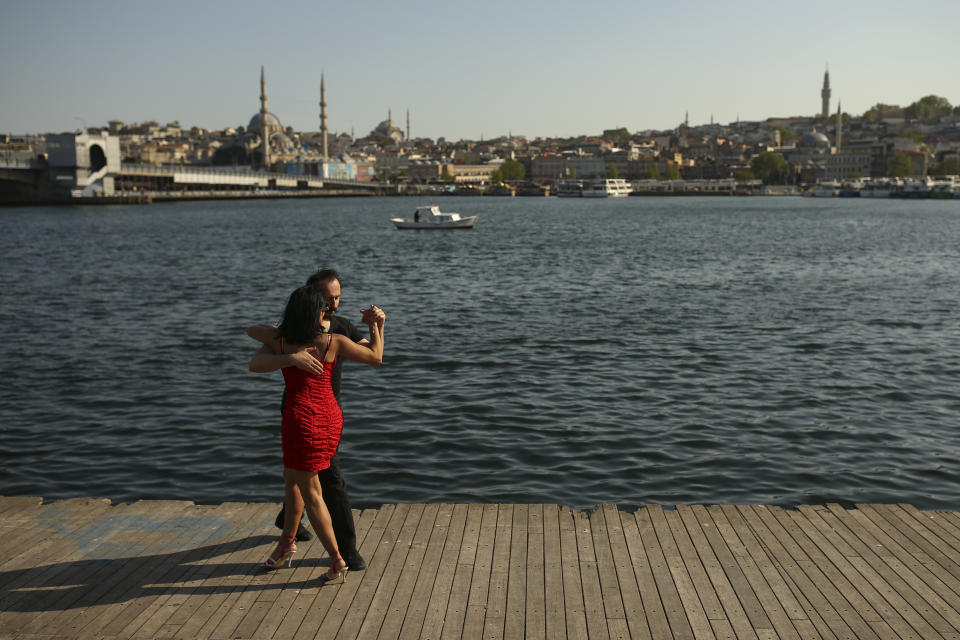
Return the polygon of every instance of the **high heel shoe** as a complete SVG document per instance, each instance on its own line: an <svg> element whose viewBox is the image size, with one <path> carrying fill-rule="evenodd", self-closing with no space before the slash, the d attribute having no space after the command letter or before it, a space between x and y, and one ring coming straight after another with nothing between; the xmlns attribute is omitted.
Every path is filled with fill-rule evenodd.
<svg viewBox="0 0 960 640"><path fill-rule="evenodd" d="M279 569L288 563L292 566L292 557L296 550L296 536L281 536L278 545L280 552L280 557L275 560L272 553L264 563L264 567L269 570ZM282 543L286 540L286 544Z"/></svg>
<svg viewBox="0 0 960 640"><path fill-rule="evenodd" d="M338 551L337 551L330 555L331 567L321 578L324 585L332 582L342 577L342 582L345 583L347 571L349 570L347 563L343 560Z"/></svg>

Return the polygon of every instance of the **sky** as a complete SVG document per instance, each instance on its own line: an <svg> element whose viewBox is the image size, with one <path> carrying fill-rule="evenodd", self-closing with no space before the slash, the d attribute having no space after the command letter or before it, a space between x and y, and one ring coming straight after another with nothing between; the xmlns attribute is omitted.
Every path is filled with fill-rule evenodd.
<svg viewBox="0 0 960 640"><path fill-rule="evenodd" d="M621 126L632 132L675 128L689 114L690 125L818 114L824 70L830 69L832 107L857 116L879 102L905 106L930 93L960 104L956 65L960 58L960 1L929 0L919 5L881 0L680 2L531 0L320 1L120 0L0 0L0 132L14 135L72 131L117 119L127 123L151 121L214 129L246 125L259 108L261 64L266 70L268 109L296 131L318 131L321 72L325 77L329 131L365 136L389 115L404 130L409 110L411 137L479 140L512 134L530 138L594 135Z"/></svg>

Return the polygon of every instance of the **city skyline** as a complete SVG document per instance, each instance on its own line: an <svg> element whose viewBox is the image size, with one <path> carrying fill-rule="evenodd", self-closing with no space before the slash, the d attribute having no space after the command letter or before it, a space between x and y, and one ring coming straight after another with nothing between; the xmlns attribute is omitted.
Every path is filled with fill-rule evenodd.
<svg viewBox="0 0 960 640"><path fill-rule="evenodd" d="M611 2L597 7L567 2L510 4L496 0L466 9L430 1L403 6L374 2L358 6L321 7L318 3L288 2L268 8L253 2L166 3L162 9L138 3L99 0L81 5L62 1L6 4L0 10L0 51L6 64L0 78L0 133L33 134L105 125L109 120L172 122L211 129L244 126L259 109L259 72L265 66L270 109L284 125L303 132L319 130L320 74L325 74L329 131L366 135L391 112L404 130L409 109L412 137L459 139L494 138L511 133L532 138L599 134L603 129L624 127L631 131L673 129L689 114L691 125L819 114L823 72L830 71L833 112L840 101L845 111L858 116L878 102L906 105L930 93L960 102L944 60L959 59L960 45L950 32L960 17L960 4L937 1L908 16L891 2L805 3L801 9L779 9L756 1L715 5L696 1L677 8L645 3Z"/></svg>

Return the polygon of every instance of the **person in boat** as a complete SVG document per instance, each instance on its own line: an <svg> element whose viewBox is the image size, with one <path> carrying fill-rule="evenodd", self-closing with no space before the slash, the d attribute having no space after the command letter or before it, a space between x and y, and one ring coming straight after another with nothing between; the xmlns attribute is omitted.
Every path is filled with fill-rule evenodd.
<svg viewBox="0 0 960 640"><path fill-rule="evenodd" d="M365 561L356 548L356 531L346 483L343 476L339 451L332 456L329 468L318 472L324 501L332 520L332 524L339 548L351 570L357 571L365 569ZM360 344L367 344L368 340L351 322L341 315L335 315L341 300L341 277L336 270L328 268L314 272L305 283L318 288L328 301L327 309L324 313L322 325L327 332L343 335ZM292 354L278 354L268 346L256 353L250 364L262 372L274 371L289 366L294 366L308 372L320 373L323 364L307 350ZM271 337L276 330L276 325L255 325L247 330L248 335L256 339ZM341 382L342 359L338 359L333 371L331 382L335 398L339 401ZM372 306L363 312L362 322L368 324L371 320L383 322L384 312ZM296 534L298 541L309 540L311 536L306 525L301 523ZM285 507L278 514L275 522L278 529L283 529L285 521ZM286 404L281 401L281 413Z"/></svg>
<svg viewBox="0 0 960 640"><path fill-rule="evenodd" d="M419 222L420 218L420 215L419 210L415 210L414 219L415 222Z"/></svg>
<svg viewBox="0 0 960 640"><path fill-rule="evenodd" d="M250 371L264 372L258 365L257 355L268 354L268 349L281 355L308 352L321 363L319 372L288 365L282 369L285 385L285 398L281 433L283 454L285 497L285 516L283 532L276 548L264 563L268 569L280 568L290 561L296 550L296 533L304 510L320 541L330 556L330 569L323 577L327 581L343 576L349 567L341 555L317 472L327 469L338 448L342 426L342 414L332 386L332 374L337 361L342 358L374 366L382 363L384 315L369 313L364 316L368 321L370 338L366 344L358 344L347 337L324 330L323 319L330 302L317 286L305 285L294 291L287 302L282 321L269 335L256 335L265 344L251 360Z"/></svg>

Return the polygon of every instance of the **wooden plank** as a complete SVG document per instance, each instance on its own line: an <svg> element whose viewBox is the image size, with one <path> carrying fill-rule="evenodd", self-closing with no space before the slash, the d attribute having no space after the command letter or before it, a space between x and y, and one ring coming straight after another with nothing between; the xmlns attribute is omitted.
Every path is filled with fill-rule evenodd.
<svg viewBox="0 0 960 640"><path fill-rule="evenodd" d="M28 531L37 532L33 544L25 544L22 534L9 537L16 542L14 550L4 557L0 566L0 587L8 592L27 587L39 588L58 573L69 567L70 558L79 559L90 550L88 546L96 541L88 533L94 523L113 508L109 500L75 499L41 507L34 522L17 523L16 532ZM36 599L28 594L21 597L9 595L0 601L0 611L13 608L24 599ZM37 566L41 560L51 563Z"/></svg>
<svg viewBox="0 0 960 640"><path fill-rule="evenodd" d="M291 578L291 582L301 581L299 588L286 590L266 615L261 625L254 634L255 637L271 637L277 640L288 640L294 637L308 612L321 617L326 614L335 598L341 596L362 579L362 572L354 576L352 571L347 582L342 588L322 590L318 580L314 580L308 585L297 577ZM355 509L353 517L357 539L357 551L362 548L379 514L376 509L370 509L360 512ZM274 618L278 616L277 607L286 610L278 621ZM303 571L304 567L299 564L293 571Z"/></svg>
<svg viewBox="0 0 960 640"><path fill-rule="evenodd" d="M432 585L435 575L435 570L431 572L429 568L424 568L424 560L440 507L437 503L424 506L419 523L409 547L393 596L389 602L387 611L377 637L385 640L399 637L405 618L411 613L410 608L415 588L422 572ZM420 605L426 605L424 600Z"/></svg>
<svg viewBox="0 0 960 640"><path fill-rule="evenodd" d="M333 600L333 592L339 595L340 589L328 589L325 595L330 596L316 600L321 591L318 578L314 580L310 567L301 562L294 566L287 588L281 590L253 634L257 638L272 638L282 640L292 637L299 627L308 611L319 609L325 614ZM357 549L361 547L367 532L375 520L377 512L369 509L365 514L354 509L354 519ZM361 579L360 575L351 575L351 583Z"/></svg>
<svg viewBox="0 0 960 640"><path fill-rule="evenodd" d="M673 638L681 639L694 638L694 632L686 615L684 607L653 524L652 513L660 510L659 505L647 505L635 513L639 533L645 549L650 568L670 629Z"/></svg>
<svg viewBox="0 0 960 640"><path fill-rule="evenodd" d="M688 623L695 638L706 640L714 640L713 630L690 571L699 568L699 562L695 557L688 567L686 560L681 554L666 515L660 505L649 505L647 510L668 570L687 618Z"/></svg>
<svg viewBox="0 0 960 640"><path fill-rule="evenodd" d="M37 523L23 523L20 530L40 530L41 534L36 549L37 553L23 552L6 564L0 576L0 629L20 632L26 626L35 623L39 614L51 618L64 589L83 589L82 582L68 577L73 567L89 562L86 556L97 543L96 534L100 531L95 526L105 514L112 512L114 508L109 501L91 501L77 499L42 507ZM23 545L28 549L34 549L29 545Z"/></svg>
<svg viewBox="0 0 960 640"><path fill-rule="evenodd" d="M564 590L563 575L561 563L562 559L559 514L559 509L557 505L547 504L543 506L543 543L544 565L543 573L544 587L544 615L545 637L549 640L559 640L567 637L564 604Z"/></svg>
<svg viewBox="0 0 960 640"><path fill-rule="evenodd" d="M427 615L428 607L435 589L442 589L444 602L449 594L449 587L453 574L452 570L456 565L455 557L450 563L450 572L441 577L442 565L447 539L451 531L451 526L456 529L454 514L455 506L450 504L441 504L438 509L435 520L426 545L419 574L403 619L399 635L401 639L423 637L422 633ZM466 510L464 505L460 505L465 520Z"/></svg>
<svg viewBox="0 0 960 640"><path fill-rule="evenodd" d="M137 531L130 529L131 523L161 523L166 518L171 518L193 503L170 501L143 501L132 504L117 506L92 525L101 535L98 544L86 554L89 559L74 563L72 567L57 576L59 584L80 585L62 591L59 596L45 603L47 610L22 628L25 634L35 634L44 629L57 629L72 624L71 620L84 612L87 607L94 604L112 588L114 581L142 568L145 563L136 557L155 540L148 531Z"/></svg>
<svg viewBox="0 0 960 640"><path fill-rule="evenodd" d="M807 619L803 606L797 600L787 581L787 575L781 570L778 564L759 540L746 522L735 505L723 505L714 508L716 514L722 513L739 540L740 548L745 551L744 564L749 557L753 568L760 574L755 583L754 589L759 595L770 593L776 600L776 604L770 612L770 617L778 634L783 637L790 637L797 634L796 626L791 621Z"/></svg>
<svg viewBox="0 0 960 640"><path fill-rule="evenodd" d="M546 638L546 604L544 538L544 505L533 504L528 506L527 531L527 546L526 583L524 617L525 637L535 640L541 640Z"/></svg>
<svg viewBox="0 0 960 640"><path fill-rule="evenodd" d="M467 604L459 625L444 625L442 638L460 638L461 631L463 638L480 637L483 633L492 572L494 548L496 540L499 507L495 504L483 505L483 510L469 590ZM452 596L451 604L456 600ZM456 621L456 614L451 620Z"/></svg>
<svg viewBox="0 0 960 640"><path fill-rule="evenodd" d="M442 552L435 580L426 608L422 625L419 631L405 627L401 633L401 638L408 640L419 638L426 640L437 640L441 635L444 625L447 606L455 590L455 585L461 585L458 592L462 597L463 606L457 608L461 624L468 594L470 575L464 577L457 583L456 576L460 566L461 549L464 545L468 529L473 537L472 550L464 560L469 560L466 571L471 571L476 547L476 537L479 533L479 526L482 509L475 505L458 504L453 507L449 528L443 541ZM469 519L472 505L473 520ZM468 528L468 520L472 524Z"/></svg>
<svg viewBox="0 0 960 640"><path fill-rule="evenodd" d="M603 596L600 581L590 522L588 514L574 510L573 514L578 552L580 578L588 633L591 638L609 638L609 631L604 610Z"/></svg>
<svg viewBox="0 0 960 640"><path fill-rule="evenodd" d="M740 640L755 640L757 635L720 560L717 556L696 515L693 508L678 504L676 511L684 527L685 532L698 556L722 608L722 618L711 618L717 638L727 634L727 628ZM707 519L706 527L716 536L716 528L705 512L701 515ZM727 625L718 623L717 620L727 620Z"/></svg>
<svg viewBox="0 0 960 640"><path fill-rule="evenodd" d="M820 565L843 597L880 637L911 637L915 633L909 625L863 575L859 572L851 561L859 558L856 552L823 517L832 518L825 507L810 508L801 505L797 511L783 512L803 533L816 549L830 560Z"/></svg>
<svg viewBox="0 0 960 640"><path fill-rule="evenodd" d="M347 638L355 637L350 630L355 621L360 623L356 633L356 638L375 638L383 624L391 602L396 595L403 576L407 558L411 550L415 534L420 530L420 524L425 511L425 504L412 504L402 529L375 591L363 618L345 619L346 632L343 627L340 632Z"/></svg>
<svg viewBox="0 0 960 640"><path fill-rule="evenodd" d="M897 529L898 522L909 532L917 531L906 526L897 513L883 505L860 505L853 515L868 532L882 545L891 551L892 557L887 560L887 564L903 578L930 607L937 611L953 629L937 629L942 633L960 630L960 596L951 589L960 589L960 581L946 572L922 549L915 544L907 535ZM928 565L933 566L936 572L929 570ZM932 552L939 553L935 548L930 548ZM949 587L943 580L950 581ZM925 542L917 537L917 542Z"/></svg>
<svg viewBox="0 0 960 640"><path fill-rule="evenodd" d="M717 559L726 579L742 608L755 634L759 637L773 632L773 625L744 571L741 567L733 550L729 547L721 529L714 520L707 508L701 505L694 505L690 507L692 518L696 520L700 529L710 546L710 550ZM731 617L732 626L739 632L740 621ZM725 602L725 608L729 615L733 615L729 606Z"/></svg>
<svg viewBox="0 0 960 640"><path fill-rule="evenodd" d="M167 619L167 623L178 625L174 637L189 639L208 637L229 611L246 583L243 579L271 553L276 537L269 528L272 524L271 514L278 506L273 504L250 504L239 512L235 531L230 533L220 546L198 567L194 577L196 581L194 595ZM136 624L129 624L117 633L131 635L137 631ZM301 553L308 553L309 547L305 545L300 547ZM256 528L251 532L251 523L257 523ZM294 566L299 570L300 560ZM149 619L149 613L143 617Z"/></svg>
<svg viewBox="0 0 960 640"><path fill-rule="evenodd" d="M285 620L274 636L282 633L284 638L297 638L312 639L323 630L327 637L333 637L338 631L347 613L354 609L366 610L372 593L380 579L387 562L397 535L406 517L407 508L394 505L384 505L379 511L372 514L372 522L369 514L365 511L361 519L367 524L366 532L357 549L367 562L367 568L358 575L347 574L347 581L343 584L324 586L319 577L311 588L301 592L297 605L306 602L306 612L299 618L297 627ZM322 567L321 572L329 567Z"/></svg>
<svg viewBox="0 0 960 640"><path fill-rule="evenodd" d="M640 532L637 517L639 510L633 514L621 514L620 520L631 564L637 582L637 586L641 599L644 614L652 638L656 639L670 637L671 631L647 554L646 548Z"/></svg>
<svg viewBox="0 0 960 640"><path fill-rule="evenodd" d="M251 577L244 588L245 594L240 598L244 602L243 611L236 612L241 617L232 632L232 636L244 638L254 637L259 627L269 618L271 626L276 626L276 614L269 616L272 608L292 605L292 598L282 598L277 604L277 597L289 587L292 592L296 586L310 588L312 580L318 580L321 573L327 566L327 552L316 536L310 541L297 543L297 551L294 556L293 563L279 570L267 571L260 565L250 568ZM264 551L264 559L272 553L279 539L280 531L275 527L270 531L276 535ZM273 509L262 513L258 520L268 529L276 520L270 518Z"/></svg>
<svg viewBox="0 0 960 640"><path fill-rule="evenodd" d="M98 632L111 637L126 628L134 629L136 625L133 621L139 617L142 629L159 612L165 610L167 614L161 627L165 636L174 637L180 635L186 624L196 612L217 590L224 580L223 560L240 549L249 540L250 524L265 518L263 505L246 503L227 503L217 508L213 513L223 513L232 528L217 533L218 538L205 548L198 549L199 557L195 560L187 558L183 568L188 571L180 573L177 566L161 577L156 581L172 583L164 590L156 589L156 595L138 597L134 606L127 607L123 614L114 618ZM186 637L193 637L188 630Z"/></svg>
<svg viewBox="0 0 960 640"><path fill-rule="evenodd" d="M359 638L362 627L372 638L371 627L379 628L385 609L384 599L391 596L404 561L407 550L423 510L423 505L397 504L393 516L384 532L372 562L368 560L368 568L348 608L339 610L342 616L328 615L316 631L316 637L333 638Z"/></svg>
<svg viewBox="0 0 960 640"><path fill-rule="evenodd" d="M879 556L873 549L880 546L841 505L827 505L828 511L819 515L859 554L849 559L852 564L910 625L922 637L935 637L937 632L922 613L917 611L904 594L916 603L916 598L905 582L897 576L882 560L880 556L889 556L889 550L879 549Z"/></svg>
<svg viewBox="0 0 960 640"><path fill-rule="evenodd" d="M507 592L507 583L509 575L513 514L513 505L500 505L498 513L492 560L483 629L483 637L488 640L504 637L504 632Z"/></svg>
<svg viewBox="0 0 960 640"><path fill-rule="evenodd" d="M929 562L934 562L944 570L935 572L939 575L949 575L955 580L960 580L960 531L933 515L928 516L910 505L884 505L880 507L875 505L877 511L890 516L885 518L901 535L900 539L904 547L909 549L911 553L924 552L929 558Z"/></svg>
<svg viewBox="0 0 960 640"><path fill-rule="evenodd" d="M513 508L510 545L509 549L507 585L504 619L504 638L520 638L527 637L526 627L528 551L528 531L530 507L525 504L515 504Z"/></svg>
<svg viewBox="0 0 960 640"><path fill-rule="evenodd" d="M804 618L794 618L794 624L802 635L803 620L807 619L817 634L824 638L853 637L866 639L877 637L875 632L847 601L821 569L821 562L829 563L825 556L811 544L804 545L802 533L787 519L791 529L785 528L768 507L761 505L739 507L740 513L767 552L783 573L785 580L791 588L804 611Z"/></svg>
<svg viewBox="0 0 960 640"><path fill-rule="evenodd" d="M599 579L602 610L610 639L630 639L630 633L626 618L625 608L620 590L616 565L614 561L609 531L607 527L606 514L602 505L596 507L589 512L589 522L592 541L592 548L596 563L596 569ZM612 521L618 532L620 528L619 516Z"/></svg>
<svg viewBox="0 0 960 640"><path fill-rule="evenodd" d="M563 580L565 623L568 638L584 639L588 638L587 623L579 562L576 526L574 522L574 513L564 506L558 513L561 551L560 558Z"/></svg>
<svg viewBox="0 0 960 640"><path fill-rule="evenodd" d="M75 630L77 634L84 637L91 637L99 635L122 614L128 620L154 602L160 601L167 618L193 599L194 589L185 585L218 550L225 536L236 532L236 528L224 529L227 522L243 522L244 515L254 515L250 505L238 503L224 503L217 506L193 506L183 518L197 518L178 540L179 550L163 555L140 571L134 572L114 587L109 603L96 605L85 613L87 624ZM121 608L112 605L112 601L123 600L131 603ZM161 584L169 584L161 593ZM156 635L172 635L172 631ZM156 591L158 595L147 595Z"/></svg>
<svg viewBox="0 0 960 640"><path fill-rule="evenodd" d="M204 601L198 610L207 613L206 617L199 621L199 629L195 637L208 637L222 629L225 636L230 636L242 620L250 604L255 600L257 592L246 589L257 575L263 574L262 563L272 550L277 540L276 530L273 524L276 505L258 505L246 527L238 532L239 545L227 543L217 561L206 564L198 571L205 581L211 572L223 574L224 578L208 598L210 602ZM153 603L119 633L124 636L151 637L153 630L161 627L169 619L157 613L164 600ZM194 613L184 624L177 627L176 634L183 636L185 628L196 628L196 623L190 621L198 614Z"/></svg>

